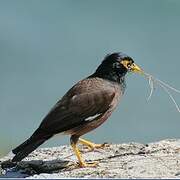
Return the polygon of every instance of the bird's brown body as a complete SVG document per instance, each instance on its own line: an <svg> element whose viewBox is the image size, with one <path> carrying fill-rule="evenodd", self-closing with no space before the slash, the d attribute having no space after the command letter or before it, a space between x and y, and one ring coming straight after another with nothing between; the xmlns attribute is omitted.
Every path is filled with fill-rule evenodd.
<svg viewBox="0 0 180 180"><path fill-rule="evenodd" d="M140 68L134 64L133 60L129 57L121 53L113 53L113 54L106 56L104 60L101 64L97 69L94 74L80 81L76 84L60 99L43 120L37 130L33 133L31 137L23 143L11 151L15 154L15 155L12 161L17 162L21 160L34 150L44 142L55 135L61 133L68 135L71 135L71 144L74 151L79 161L81 167L89 166L82 159L80 152L77 147L78 141L93 148L96 147L101 147L101 145L96 145L80 138L79 137L89 132L98 127L107 120L117 106L118 103L125 90L125 76L128 71L140 71Z"/></svg>
<svg viewBox="0 0 180 180"><path fill-rule="evenodd" d="M52 109L49 113L44 119L40 125L37 132L46 132L46 134L53 135L61 133L80 136L94 129L103 123L110 115L117 105L119 99L122 94L119 84L115 82L111 82L108 80L104 80L100 78L88 78L79 82L68 91L62 98Z"/></svg>
<svg viewBox="0 0 180 180"><path fill-rule="evenodd" d="M120 98L123 93L118 83L106 81L100 78L91 78L81 81L73 88L84 87L84 84L86 84L86 89L81 88L81 93L85 95L84 102L76 102L76 95L72 96L73 103L78 104L82 111L83 110L88 110L92 114L91 116L84 119L84 123L81 124L65 132L67 134L81 136L93 130L98 127L108 119L108 118L116 107L118 103ZM96 106L96 109L98 104L99 108L99 109L103 109L100 111L103 112L93 116L94 109Z"/></svg>

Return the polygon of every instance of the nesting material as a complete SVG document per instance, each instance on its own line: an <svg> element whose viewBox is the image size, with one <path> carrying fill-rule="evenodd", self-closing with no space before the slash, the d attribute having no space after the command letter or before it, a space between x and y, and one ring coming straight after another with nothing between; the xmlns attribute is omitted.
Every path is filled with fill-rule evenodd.
<svg viewBox="0 0 180 180"><path fill-rule="evenodd" d="M180 90L177 89L164 82L160 80L145 72L143 72L143 73L148 80L150 88L150 93L147 99L149 101L151 99L154 89L154 84L156 84L160 86L168 95L174 104L178 112L180 112L180 108L176 101L172 95L170 91L171 90L175 92L180 94Z"/></svg>

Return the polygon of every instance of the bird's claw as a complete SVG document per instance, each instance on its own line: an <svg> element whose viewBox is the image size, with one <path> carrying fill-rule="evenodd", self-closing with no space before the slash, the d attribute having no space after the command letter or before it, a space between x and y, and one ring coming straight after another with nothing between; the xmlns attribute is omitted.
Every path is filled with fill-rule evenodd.
<svg viewBox="0 0 180 180"><path fill-rule="evenodd" d="M92 144L88 146L86 146L89 150L90 151L94 151L96 149L102 149L106 147L107 147L111 146L107 143L99 144L93 144L95 143Z"/></svg>
<svg viewBox="0 0 180 180"><path fill-rule="evenodd" d="M80 138L79 141L80 143L86 146L89 150L89 151L93 151L93 150L101 148L104 148L110 145L107 143L100 144L96 144L87 140Z"/></svg>
<svg viewBox="0 0 180 180"><path fill-rule="evenodd" d="M82 168L91 167L97 167L98 166L98 162L96 161L92 161L94 162L87 162L89 163L83 162L81 162L77 165Z"/></svg>

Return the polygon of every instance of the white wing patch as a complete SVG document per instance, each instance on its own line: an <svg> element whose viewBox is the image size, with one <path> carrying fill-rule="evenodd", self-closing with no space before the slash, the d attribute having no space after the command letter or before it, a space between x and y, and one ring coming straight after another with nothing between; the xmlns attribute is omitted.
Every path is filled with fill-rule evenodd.
<svg viewBox="0 0 180 180"><path fill-rule="evenodd" d="M100 114L97 114L93 116L91 116L85 119L85 121L92 121L96 118L102 114L103 113L98 113Z"/></svg>

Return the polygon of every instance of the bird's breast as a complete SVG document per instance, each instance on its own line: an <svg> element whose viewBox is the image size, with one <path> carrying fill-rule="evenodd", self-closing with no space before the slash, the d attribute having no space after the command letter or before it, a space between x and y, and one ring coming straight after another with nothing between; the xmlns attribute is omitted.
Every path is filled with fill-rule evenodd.
<svg viewBox="0 0 180 180"><path fill-rule="evenodd" d="M97 114L84 120L84 123L82 124L78 127L71 129L73 130L71 130L67 132L71 134L75 134L79 136L80 136L89 132L95 129L105 122L109 117L117 106L121 96L122 96L123 92L121 90L120 86L116 84L111 84L113 88L112 89L113 93L114 91L114 96L111 102L107 111L101 114Z"/></svg>

